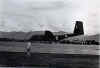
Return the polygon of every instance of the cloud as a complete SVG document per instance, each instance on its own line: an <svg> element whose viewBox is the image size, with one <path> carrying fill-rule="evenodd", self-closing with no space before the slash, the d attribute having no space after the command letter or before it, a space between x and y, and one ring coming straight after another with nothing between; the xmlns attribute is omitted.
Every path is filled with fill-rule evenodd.
<svg viewBox="0 0 100 68"><path fill-rule="evenodd" d="M86 0L83 1L79 0L48 0L2 0L3 2L3 7L0 6L0 12L2 8L3 9L3 13L0 13L0 22L3 16L5 24L5 28L1 26L0 29L0 30L7 31L27 31L44 30L48 29L52 31L60 31L73 32L74 26L74 24L76 20L80 20L84 22L84 26L85 34L91 34L100 33L99 31L100 27L99 28L100 16L100 12L99 8L100 6L99 1L95 0L96 1Z"/></svg>
<svg viewBox="0 0 100 68"><path fill-rule="evenodd" d="M88 12L88 17L86 25L86 30L84 31L88 34L95 34L100 33L100 18L99 20L100 16L100 9L99 11L100 5L100 1L98 0L87 0L89 1Z"/></svg>
<svg viewBox="0 0 100 68"><path fill-rule="evenodd" d="M60 1L58 2L52 2L48 3L50 2L40 3L41 2L32 3L32 9L35 10L49 10L50 8L50 10L54 9L52 10L61 9L65 7L65 6L64 2Z"/></svg>

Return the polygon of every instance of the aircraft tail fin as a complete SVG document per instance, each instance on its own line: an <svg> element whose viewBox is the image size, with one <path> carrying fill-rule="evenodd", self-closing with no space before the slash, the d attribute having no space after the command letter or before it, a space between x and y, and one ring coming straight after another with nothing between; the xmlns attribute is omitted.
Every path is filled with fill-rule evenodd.
<svg viewBox="0 0 100 68"><path fill-rule="evenodd" d="M76 21L75 27L74 30L74 34L76 35L80 35L84 34L83 22L81 21Z"/></svg>

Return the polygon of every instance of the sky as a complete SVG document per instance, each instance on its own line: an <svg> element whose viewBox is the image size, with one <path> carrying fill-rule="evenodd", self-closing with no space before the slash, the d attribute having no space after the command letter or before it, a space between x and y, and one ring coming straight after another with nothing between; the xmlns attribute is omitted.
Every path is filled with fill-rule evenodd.
<svg viewBox="0 0 100 68"><path fill-rule="evenodd" d="M13 31L26 31L24 32L33 31L47 30L56 31L63 31L72 33L74 29L75 21L83 21L84 26L84 30L85 34L89 34L88 35L100 33L100 18L100 1L98 0L0 0L0 31L4 31L8 32Z"/></svg>

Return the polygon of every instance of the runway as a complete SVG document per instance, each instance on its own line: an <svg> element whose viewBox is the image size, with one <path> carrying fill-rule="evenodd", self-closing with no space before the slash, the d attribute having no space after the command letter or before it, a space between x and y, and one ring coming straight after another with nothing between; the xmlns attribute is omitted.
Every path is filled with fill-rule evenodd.
<svg viewBox="0 0 100 68"><path fill-rule="evenodd" d="M54 43L50 44L46 43L45 44L43 43L39 44L41 43L32 43L31 50L31 55L29 56L27 56L26 51L26 47L27 49L28 42L0 42L0 66L6 66L10 67L12 66L16 67L14 66L29 67L38 67L42 68L40 67L47 68L99 68L99 56L100 58L99 49L99 45L80 45L64 44Z"/></svg>
<svg viewBox="0 0 100 68"><path fill-rule="evenodd" d="M0 64L3 66L7 66L11 67L14 66L29 67L35 66L40 67L53 67L60 68L58 67L63 68L82 68L80 67L85 68L99 68L99 58L100 56L96 55L92 55L80 54L63 54L49 53L31 53L31 56L27 56L26 53L18 52L0 52Z"/></svg>
<svg viewBox="0 0 100 68"><path fill-rule="evenodd" d="M100 52L100 48L99 45L82 45L74 44L76 45L71 44L67 44L53 43L52 44L48 43L32 43L31 46L31 52L34 53L50 53L65 54L85 54L96 55L100 55L99 50ZM26 48L27 48L29 42L0 42L0 51L15 52L26 52Z"/></svg>

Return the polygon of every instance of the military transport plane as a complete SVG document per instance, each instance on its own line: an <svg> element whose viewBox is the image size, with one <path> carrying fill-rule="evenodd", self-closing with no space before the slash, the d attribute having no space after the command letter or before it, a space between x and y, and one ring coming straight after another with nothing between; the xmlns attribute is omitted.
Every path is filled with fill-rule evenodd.
<svg viewBox="0 0 100 68"><path fill-rule="evenodd" d="M55 33L48 31L48 30L44 32L44 35L40 35L36 34L38 35L34 35L28 40L31 41L45 41L58 42L63 39L67 37L78 36L79 35L83 35L84 33L83 27L83 23L80 21L76 21L75 28L74 27L74 32L72 34L68 34L61 32L63 33L58 33L60 32L56 33L55 31Z"/></svg>

